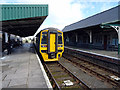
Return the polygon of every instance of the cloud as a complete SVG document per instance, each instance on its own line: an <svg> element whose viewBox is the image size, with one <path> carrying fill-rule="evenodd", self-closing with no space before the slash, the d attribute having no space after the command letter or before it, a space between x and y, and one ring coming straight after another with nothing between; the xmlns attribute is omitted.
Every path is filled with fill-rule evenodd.
<svg viewBox="0 0 120 90"><path fill-rule="evenodd" d="M48 0L47 2L47 0L41 3L48 4L49 4L49 14L45 21L44 22L41 26L39 30L42 29L49 27L54 27L59 29L62 30L65 26L78 21L82 19L83 17L83 15L82 10L85 6L79 3L73 3L72 4L73 0L58 0L60 1L55 0L51 0L51 2Z"/></svg>
<svg viewBox="0 0 120 90"><path fill-rule="evenodd" d="M39 30L42 29L49 27L54 27L59 29L62 30L65 26L78 21L82 19L83 19L83 15L82 10L85 6L79 3L73 3L72 4L73 0L58 0L60 1L55 0L51 0L51 2L48 1L47 3L49 4L49 14L45 21L44 22L41 26Z"/></svg>
<svg viewBox="0 0 120 90"><path fill-rule="evenodd" d="M8 3L6 1L6 0L0 0L0 4Z"/></svg>
<svg viewBox="0 0 120 90"><path fill-rule="evenodd" d="M119 2L119 0L76 0L79 2Z"/></svg>
<svg viewBox="0 0 120 90"><path fill-rule="evenodd" d="M82 19L83 18L83 14L81 9L83 8L83 5L79 3L74 3L73 4L74 0L13 0L12 2L18 3L31 4L48 4L49 6L49 14L45 21L47 23L43 23L41 27L40 28L44 26L50 26L48 27L56 26L60 29L63 29L64 27L65 26L72 23ZM5 0L9 3L12 3L8 0Z"/></svg>
<svg viewBox="0 0 120 90"><path fill-rule="evenodd" d="M49 4L49 12L50 12L48 17L47 19L49 19L49 18L53 20L51 20L53 24L54 23L59 25L58 26L62 24L62 25L66 25L74 22L78 20L82 19L83 16L81 8L82 8L81 5L82 4L78 4L74 3L76 4L71 4L72 0L71 2L68 2L68 0L63 0L65 1L61 0L58 2L57 0L54 2Z"/></svg>
<svg viewBox="0 0 120 90"><path fill-rule="evenodd" d="M107 10L111 8L111 6L115 6L114 7L117 5L112 5L112 3L108 2L106 3L104 3L101 7L100 12L106 11Z"/></svg>
<svg viewBox="0 0 120 90"><path fill-rule="evenodd" d="M92 2L104 2L102 1L106 2L111 1L113 0L106 0L108 1L104 0L11 0L13 1L7 0L1 0L0 3L2 2L7 3L14 3L29 4L48 4L49 6L49 14L48 16L39 29L39 30L49 27L54 27L59 29L62 30L65 26L70 24L81 20L87 16L87 17L93 14L93 13L96 13L96 8L97 6L92 4ZM109 8L111 8L111 5L109 4L106 5L106 3L101 7L101 11L103 11ZM116 1L118 0L114 0ZM94 9L94 12L93 11Z"/></svg>

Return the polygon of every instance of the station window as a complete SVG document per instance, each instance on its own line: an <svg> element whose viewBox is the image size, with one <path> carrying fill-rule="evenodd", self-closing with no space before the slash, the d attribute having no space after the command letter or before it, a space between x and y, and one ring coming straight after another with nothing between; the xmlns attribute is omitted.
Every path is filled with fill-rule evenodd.
<svg viewBox="0 0 120 90"><path fill-rule="evenodd" d="M93 41L97 44L101 44L102 42L102 36L101 35L97 36L99 35L94 35L94 40Z"/></svg>
<svg viewBox="0 0 120 90"><path fill-rule="evenodd" d="M83 43L87 44L88 42L88 37L87 36L83 36Z"/></svg>
<svg viewBox="0 0 120 90"><path fill-rule="evenodd" d="M42 35L42 40L41 44L47 44L47 32L43 32Z"/></svg>
<svg viewBox="0 0 120 90"><path fill-rule="evenodd" d="M118 45L118 39L114 39L116 38L112 39L112 45Z"/></svg>
<svg viewBox="0 0 120 90"><path fill-rule="evenodd" d="M114 34L112 38L112 45L118 45L118 38L116 34Z"/></svg>

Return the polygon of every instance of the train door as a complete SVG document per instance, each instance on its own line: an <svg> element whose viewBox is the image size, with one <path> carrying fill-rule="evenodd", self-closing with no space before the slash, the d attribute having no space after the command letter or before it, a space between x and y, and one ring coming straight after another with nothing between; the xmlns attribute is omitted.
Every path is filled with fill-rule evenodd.
<svg viewBox="0 0 120 90"><path fill-rule="evenodd" d="M107 48L107 35L104 35L104 50L108 49Z"/></svg>
<svg viewBox="0 0 120 90"><path fill-rule="evenodd" d="M57 31L48 31L48 52L47 50L48 54L48 58L51 59L56 58L56 57L58 50L57 48L58 44L57 46L58 39L57 41L58 37Z"/></svg>
<svg viewBox="0 0 120 90"><path fill-rule="evenodd" d="M51 35L50 33L50 52L55 52L55 46L56 48L55 44L55 40L56 34L52 33Z"/></svg>

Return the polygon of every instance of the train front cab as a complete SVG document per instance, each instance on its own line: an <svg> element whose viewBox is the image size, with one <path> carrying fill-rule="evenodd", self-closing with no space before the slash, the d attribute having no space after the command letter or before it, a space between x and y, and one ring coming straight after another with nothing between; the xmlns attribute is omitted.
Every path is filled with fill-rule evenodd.
<svg viewBox="0 0 120 90"><path fill-rule="evenodd" d="M40 48L39 49L44 61L46 62L51 61L58 61L60 57L61 57L63 52L64 52L64 44L63 33L62 32L58 30L54 31L47 30L43 30L42 32L41 30L40 40L41 44L40 42Z"/></svg>

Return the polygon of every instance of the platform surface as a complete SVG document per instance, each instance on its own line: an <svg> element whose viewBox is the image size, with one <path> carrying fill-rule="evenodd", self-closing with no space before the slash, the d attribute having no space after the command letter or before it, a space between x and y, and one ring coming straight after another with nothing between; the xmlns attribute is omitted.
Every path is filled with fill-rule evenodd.
<svg viewBox="0 0 120 90"><path fill-rule="evenodd" d="M88 52L89 53L97 54L98 55L105 56L111 58L120 59L120 57L118 57L118 52L116 51L112 51L104 50L92 49L88 49L82 48L71 46L67 46L65 47L72 48L79 49L79 50Z"/></svg>
<svg viewBox="0 0 120 90"><path fill-rule="evenodd" d="M12 52L12 54L5 56L1 58L0 59L1 63L2 61L1 67L2 65L2 88L48 88L48 84L47 86L46 81L42 71L36 55L30 48L30 44L24 44L23 46L14 50L14 52Z"/></svg>

